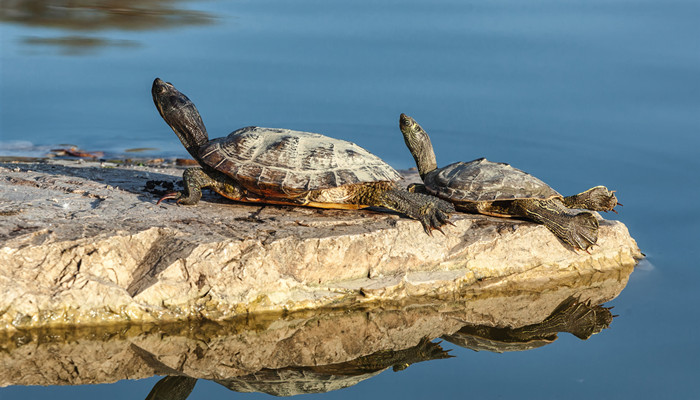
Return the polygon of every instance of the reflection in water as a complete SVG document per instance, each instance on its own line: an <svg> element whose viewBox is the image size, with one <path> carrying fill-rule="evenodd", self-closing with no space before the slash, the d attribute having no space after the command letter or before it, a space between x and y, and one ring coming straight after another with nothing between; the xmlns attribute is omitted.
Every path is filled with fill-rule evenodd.
<svg viewBox="0 0 700 400"><path fill-rule="evenodd" d="M133 47L138 44L132 41L102 38L84 33L108 30L137 31L210 24L215 20L212 15L198 11L177 8L177 4L183 1L155 0L68 0L47 2L42 0L4 0L0 5L0 22L13 23L34 27L43 27L83 33L54 37L27 37L22 42L31 45L50 45L58 47L67 54L80 54L96 48L108 46Z"/></svg>
<svg viewBox="0 0 700 400"><path fill-rule="evenodd" d="M0 364L7 367L0 370L0 387L10 385L76 385L115 382L124 379L140 379L157 375L164 376L148 395L148 399L185 399L193 390L198 379L210 380L238 392L262 392L279 396L324 392L349 387L389 369L400 371L415 363L452 357L435 339L440 337L455 344L477 350L504 351L525 350L553 342L558 332L569 332L584 340L607 327L613 318L608 309L597 305L613 299L624 287L634 266L628 265L616 270L581 275L577 272L567 279L536 284L537 290L532 287L505 287L497 282L482 282L446 299L415 299L407 303L378 305L361 309L345 309L301 312L284 315L275 314L249 315L224 323L202 322L187 324L96 327L19 331L0 339Z"/></svg>
<svg viewBox="0 0 700 400"><path fill-rule="evenodd" d="M196 383L197 379L184 376L167 376L155 384L153 388L146 398L146 400L185 400L193 390Z"/></svg>
<svg viewBox="0 0 700 400"><path fill-rule="evenodd" d="M427 338L422 338L416 346L401 350L384 350L346 362L326 365L301 367L289 367L277 369L264 369L248 375L226 379L215 379L214 381L231 390L239 392L260 392L278 396L288 396L313 393L322 393L349 387L374 376L390 367L396 372L403 370L412 364L419 362L453 357L437 343L433 343ZM156 383L146 400L159 398L178 399L186 399L194 386L194 378L183 376L167 376Z"/></svg>
<svg viewBox="0 0 700 400"><path fill-rule="evenodd" d="M400 371L415 363L432 360L453 357L438 344L432 342L427 338L422 338L417 345L406 349L381 351L346 362L319 366L299 367L291 367L274 370L266 369L250 375L223 380L215 381L231 390L242 392L261 392L277 396L288 396L307 393L322 393L351 386L376 375L390 367L395 371Z"/></svg>
<svg viewBox="0 0 700 400"><path fill-rule="evenodd" d="M529 350L549 344L557 340L557 332L568 332L582 340L586 340L591 336L609 327L614 317L608 308L598 305L591 305L590 302L582 303L571 297L563 302L545 320L538 324L534 324L515 329L507 328L497 328L488 326L468 324L452 335L445 335L444 339L454 344L477 351L482 350L501 353L505 352Z"/></svg>
<svg viewBox="0 0 700 400"><path fill-rule="evenodd" d="M291 396L300 394L319 393L346 388L374 376L392 366L394 372L403 370L412 364L419 362L453 357L438 344L431 342L428 337L423 337L417 345L406 349L384 350L346 362L326 365L288 367L277 369L263 369L252 374L226 379L213 379L218 383L233 391L242 392L260 392L278 396ZM467 324L451 335L444 335L444 339L457 345L478 351L483 350L498 352L530 350L554 342L558 332L568 332L584 340L608 327L614 318L608 308L579 301L572 296L562 302L543 322L518 328L495 328L490 326ZM147 399L186 399L196 383L196 379L188 376L176 375L166 377L157 382ZM158 362L149 354L139 348L138 352L144 355L144 360L163 374L172 373L171 368Z"/></svg>
<svg viewBox="0 0 700 400"><path fill-rule="evenodd" d="M46 45L58 47L63 55L78 55L91 52L98 48L110 46L115 47L134 47L139 46L137 42L129 40L113 40L93 37L75 36L69 36L53 38L32 37L23 38L23 43L31 45Z"/></svg>

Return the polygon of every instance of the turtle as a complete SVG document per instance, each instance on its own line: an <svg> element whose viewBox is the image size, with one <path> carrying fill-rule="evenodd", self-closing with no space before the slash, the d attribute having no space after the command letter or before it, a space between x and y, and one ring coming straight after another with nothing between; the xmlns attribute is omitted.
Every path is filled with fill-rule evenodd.
<svg viewBox="0 0 700 400"><path fill-rule="evenodd" d="M393 210L420 221L428 234L449 222L450 214L455 211L452 204L433 196L409 192L399 188L397 183L403 176L379 158L356 144L316 133L252 126L239 129L222 138L210 140L200 114L191 100L168 82L155 78L152 87L152 98L161 116L172 129L199 166L186 169L183 173L184 191L168 193L159 200L174 199L180 205L196 205L202 197L202 189L208 187L225 197L236 201L340 209L357 209L374 206Z"/></svg>
<svg viewBox="0 0 700 400"><path fill-rule="evenodd" d="M288 366L277 369L264 368L249 375L215 379L215 382L231 390L239 392L258 392L270 394L276 396L288 396L302 394L327 392L352 386L362 381L373 377L391 367L394 372L402 371L413 364L426 361L453 358L449 349L445 350L440 346L441 342L435 343L425 336L415 346L405 349L383 350L348 361L324 365L309 365Z"/></svg>
<svg viewBox="0 0 700 400"><path fill-rule="evenodd" d="M597 186L576 195L564 197L541 180L508 164L488 161L484 157L468 162L457 162L437 169L436 157L428 134L414 119L402 113L398 122L406 144L414 158L423 184L415 184L408 187L409 191L429 193L453 203L458 211L482 214L499 217L517 217L543 224L559 238L575 250L582 249L586 251L597 242L599 224L597 218L590 212L581 210L617 212L613 208L619 204L614 193L603 186Z"/></svg>

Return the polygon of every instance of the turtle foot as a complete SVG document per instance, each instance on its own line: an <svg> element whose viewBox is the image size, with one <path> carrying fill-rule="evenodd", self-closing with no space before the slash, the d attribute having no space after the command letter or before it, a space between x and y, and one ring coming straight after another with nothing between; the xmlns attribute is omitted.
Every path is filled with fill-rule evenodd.
<svg viewBox="0 0 700 400"><path fill-rule="evenodd" d="M449 219L451 213L455 212L455 208L451 203L435 197L425 195L427 202L421 207L419 220L422 224L424 229L427 234L432 236L432 230L437 230L444 235L444 233L441 228L446 224L454 225Z"/></svg>
<svg viewBox="0 0 700 400"><path fill-rule="evenodd" d="M564 200L565 205L569 208L573 208L586 209L594 211L602 211L606 212L611 211L618 213L614 209L617 205L621 205L618 201L615 195L615 191L611 191L603 186L596 186L586 191L576 195L566 197Z"/></svg>
<svg viewBox="0 0 700 400"><path fill-rule="evenodd" d="M562 239L570 245L576 250L580 249L588 252L589 248L596 244L598 236L598 221L591 213L583 212L571 218L571 221L565 235Z"/></svg>
<svg viewBox="0 0 700 400"><path fill-rule="evenodd" d="M444 233L441 228L449 221L450 214L456 211L454 207L451 203L430 195L409 192L404 190L392 189L381 193L381 197L375 204L375 205L387 208L403 213L411 218L420 221L426 233L432 236L432 231L437 230Z"/></svg>
<svg viewBox="0 0 700 400"><path fill-rule="evenodd" d="M176 204L181 205L194 205L198 203L201 197L201 193L199 196L186 196L181 192L171 192L162 197L156 204L158 205L163 201L172 199L176 200Z"/></svg>

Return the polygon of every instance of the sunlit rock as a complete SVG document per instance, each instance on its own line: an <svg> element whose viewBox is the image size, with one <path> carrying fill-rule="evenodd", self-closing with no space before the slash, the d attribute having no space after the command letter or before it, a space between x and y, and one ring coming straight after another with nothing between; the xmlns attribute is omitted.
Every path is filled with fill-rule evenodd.
<svg viewBox="0 0 700 400"><path fill-rule="evenodd" d="M179 180L182 169L54 160L46 163L0 163L0 331L37 327L132 322L164 322L189 319L221 320L252 312L356 306L360 304L401 300L413 296L440 296L485 283L513 289L528 285L539 288L568 276L610 271L634 264L641 254L625 226L618 221L600 220L599 243L589 253L571 250L541 225L521 221L455 213L444 235L426 236L419 222L379 210L350 211L238 204L210 194L196 207L154 203L170 183Z"/></svg>

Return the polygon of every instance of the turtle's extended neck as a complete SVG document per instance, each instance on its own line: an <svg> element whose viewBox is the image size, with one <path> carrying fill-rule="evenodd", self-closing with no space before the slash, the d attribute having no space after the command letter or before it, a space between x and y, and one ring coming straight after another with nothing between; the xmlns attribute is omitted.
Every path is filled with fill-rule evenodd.
<svg viewBox="0 0 700 400"><path fill-rule="evenodd" d="M209 141L207 132L200 115L194 104L184 94L180 92L171 84L163 81L159 78L155 78L152 88L153 100L161 116L179 138L183 145L196 161L200 161L199 152L199 148Z"/></svg>
<svg viewBox="0 0 700 400"><path fill-rule="evenodd" d="M401 113L400 120L400 128L404 137L405 142L411 153L416 163L418 171L423 180L428 173L437 169L436 159L432 144L428 135L418 123L410 117Z"/></svg>

